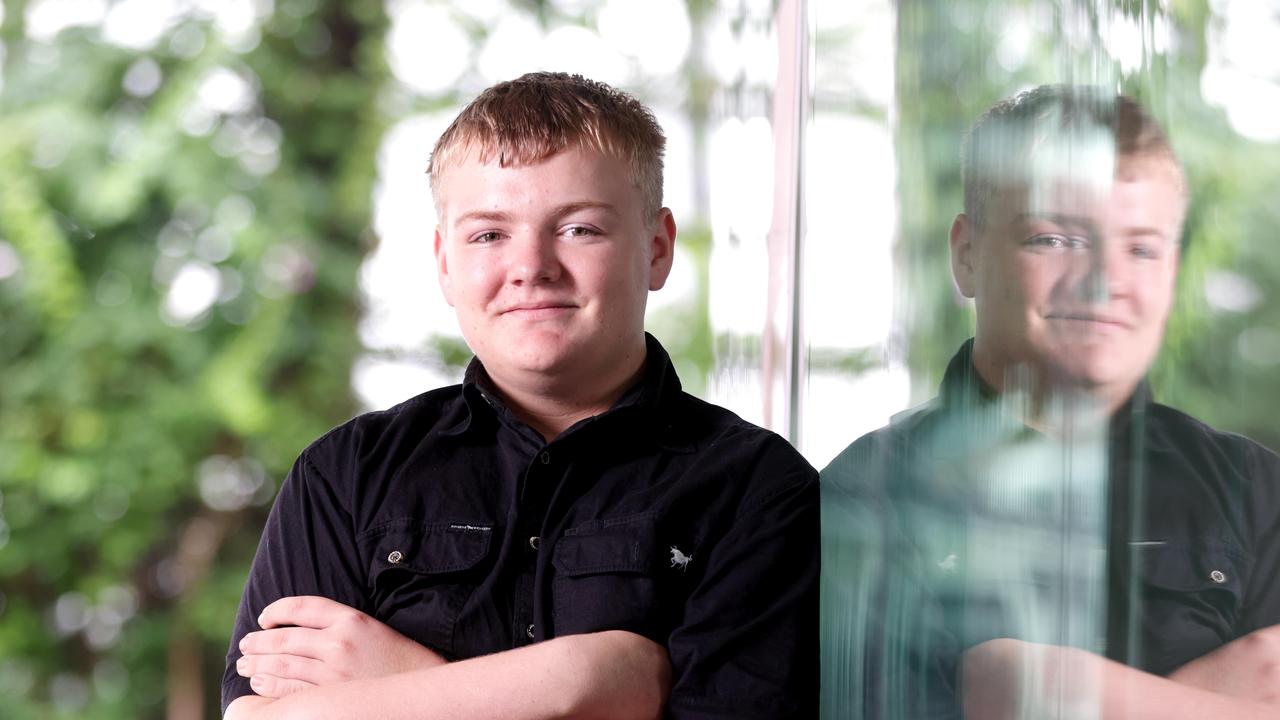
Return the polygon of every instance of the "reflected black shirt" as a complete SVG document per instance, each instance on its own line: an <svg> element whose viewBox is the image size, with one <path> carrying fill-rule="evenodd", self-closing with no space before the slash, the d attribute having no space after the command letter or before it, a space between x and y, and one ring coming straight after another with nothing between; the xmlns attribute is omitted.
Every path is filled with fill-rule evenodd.
<svg viewBox="0 0 1280 720"><path fill-rule="evenodd" d="M1040 435L999 410L999 399L972 368L972 340L950 362L936 400L896 418L889 426L858 439L823 471L824 566L822 571L824 714L834 717L957 717L956 676L960 652L987 639L1007 636L1044 643L1045 637L1021 637L1035 611L1028 594L1049 592L1066 611L1103 616L1077 645L1160 676L1256 629L1280 622L1280 457L1244 437L1215 430L1185 414L1153 401L1144 382L1098 436L1098 488L1071 487L1063 466L1081 455L1034 455ZM1076 596L1089 574L1088 547L1105 551L1094 578L1100 593ZM1017 559L1047 547L1047 563L1020 566ZM1048 635L1071 636L1066 620L1049 618ZM1031 590L1001 596L1001 571L1009 584L1021 583ZM1046 477L1055 492L1037 494L1035 482ZM1073 522L1059 525L1058 518L1075 511Z"/></svg>
<svg viewBox="0 0 1280 720"><path fill-rule="evenodd" d="M280 596L323 595L363 611L451 660L492 653L563 635L622 628L645 636L668 648L673 668L669 718L784 718L814 716L817 698L818 493L816 471L780 437L683 392L665 350L649 335L645 376L606 413L579 422L548 443L504 406L479 362L473 360L461 385L428 392L390 409L361 416L330 432L303 451L281 490L268 520L241 601L223 678L223 707L252 689L235 671L240 637L257 629L255 617Z"/></svg>

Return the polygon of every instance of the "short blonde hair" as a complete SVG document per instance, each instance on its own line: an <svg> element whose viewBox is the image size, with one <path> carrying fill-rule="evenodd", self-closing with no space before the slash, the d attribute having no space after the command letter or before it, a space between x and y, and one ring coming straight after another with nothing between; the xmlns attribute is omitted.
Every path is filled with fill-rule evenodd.
<svg viewBox="0 0 1280 720"><path fill-rule="evenodd" d="M631 178L643 196L645 217L654 217L662 206L664 133L650 110L629 94L581 76L563 73L535 72L489 87L464 108L442 135L432 151L428 167L432 195L439 212L441 208L441 179L448 169L475 151L481 163L496 160L500 167L527 165L539 162L571 147L585 147L621 160L630 168Z"/></svg>

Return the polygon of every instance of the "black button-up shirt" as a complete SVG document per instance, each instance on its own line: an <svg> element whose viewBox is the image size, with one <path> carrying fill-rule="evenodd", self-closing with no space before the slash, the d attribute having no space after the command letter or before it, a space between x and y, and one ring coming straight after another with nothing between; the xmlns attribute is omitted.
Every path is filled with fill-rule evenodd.
<svg viewBox="0 0 1280 720"><path fill-rule="evenodd" d="M235 670L240 637L257 629L255 618L275 598L319 594L357 608L451 660L473 657L569 634L621 629L641 634L668 648L674 671L669 717L785 718L813 716L817 700L818 497L816 472L781 438L683 392L666 352L650 335L644 378L604 414L581 421L550 442L515 417L498 397L478 360L471 363L462 385L428 392L391 409L361 416L330 432L303 451L280 492L269 518L243 595L223 678L223 705L252 691Z"/></svg>
<svg viewBox="0 0 1280 720"><path fill-rule="evenodd" d="M855 442L823 471L824 708L841 718L859 705L873 718L958 717L956 668L963 650L997 636L1077 646L1161 676L1252 631L1280 621L1280 457L1242 436L1216 431L1187 415L1153 401L1144 382L1095 438L1048 439L1018 422L973 369L971 340L949 364L937 399Z"/></svg>

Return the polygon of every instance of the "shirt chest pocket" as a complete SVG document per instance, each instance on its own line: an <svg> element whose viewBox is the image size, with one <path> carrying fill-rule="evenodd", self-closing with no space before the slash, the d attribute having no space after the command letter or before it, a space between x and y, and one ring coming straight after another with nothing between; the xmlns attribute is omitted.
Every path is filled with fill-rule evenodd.
<svg viewBox="0 0 1280 720"><path fill-rule="evenodd" d="M1139 566L1142 596L1138 619L1145 644L1144 654L1149 658L1148 666L1158 672L1168 672L1234 639L1242 602L1245 564L1240 553L1220 544L1206 545L1170 545L1142 548Z"/></svg>
<svg viewBox="0 0 1280 720"><path fill-rule="evenodd" d="M556 635L594 632L613 629L629 630L661 642L674 624L674 614L684 603L674 602L681 591L678 581L686 568L666 560L673 552L660 542L658 524L652 515L611 522L606 525L595 523L568 530L557 542L552 557L555 575L552 585L554 631Z"/></svg>
<svg viewBox="0 0 1280 720"><path fill-rule="evenodd" d="M494 531L490 524L443 522L425 523L419 520L399 520L369 531L361 540L362 551L369 560L368 583L374 617L407 636L430 647L448 658L454 657L453 640L454 626L467 599L483 579Z"/></svg>

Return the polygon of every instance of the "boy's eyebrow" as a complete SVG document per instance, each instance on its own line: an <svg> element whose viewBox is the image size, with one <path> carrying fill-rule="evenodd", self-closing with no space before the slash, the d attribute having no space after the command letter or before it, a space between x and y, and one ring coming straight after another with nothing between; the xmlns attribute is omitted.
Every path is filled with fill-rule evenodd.
<svg viewBox="0 0 1280 720"><path fill-rule="evenodd" d="M558 218L583 210L600 210L616 216L619 212L614 205L604 202L588 200L564 204L552 209L551 216ZM460 224L473 221L486 222L505 222L511 220L511 214L498 210L473 210L462 213L453 220L453 224Z"/></svg>
<svg viewBox="0 0 1280 720"><path fill-rule="evenodd" d="M1124 234L1128 237L1154 236L1161 239L1166 239L1166 233L1158 228L1141 226L1127 229Z"/></svg>
<svg viewBox="0 0 1280 720"><path fill-rule="evenodd" d="M501 222L509 219L509 215L505 212L499 211L473 210L461 214L453 219L453 224L459 224L470 221L494 221Z"/></svg>
<svg viewBox="0 0 1280 720"><path fill-rule="evenodd" d="M1038 220L1047 221L1059 226L1079 228L1091 233L1096 233L1097 227L1092 218L1066 213L1042 212L1023 212L1014 217L1018 221Z"/></svg>
<svg viewBox="0 0 1280 720"><path fill-rule="evenodd" d="M606 202L596 201L578 201L580 202L569 203L561 206L556 209L555 214L558 217L566 215L582 210L600 210L617 216L618 212L614 205Z"/></svg>
<svg viewBox="0 0 1280 720"><path fill-rule="evenodd" d="M1080 228L1091 234L1096 234L1097 227L1091 218L1067 213L1046 213L1024 212L1016 216L1017 221L1032 220L1045 220L1061 226L1068 227ZM1123 229L1123 235L1127 237L1146 236L1154 236L1162 239L1166 237L1166 232L1155 226L1136 226Z"/></svg>

